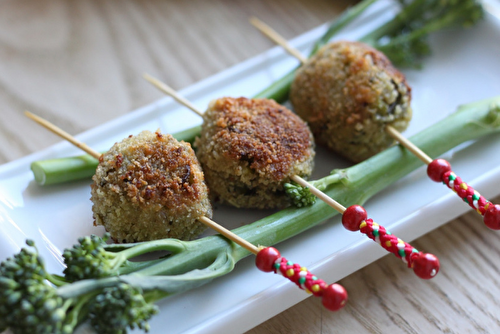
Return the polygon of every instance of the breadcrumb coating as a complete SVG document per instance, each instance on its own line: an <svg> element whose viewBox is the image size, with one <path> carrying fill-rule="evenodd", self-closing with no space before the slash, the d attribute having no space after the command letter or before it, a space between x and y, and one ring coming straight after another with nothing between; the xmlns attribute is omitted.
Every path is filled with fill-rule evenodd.
<svg viewBox="0 0 500 334"><path fill-rule="evenodd" d="M195 144L197 155L202 165L211 194L220 201L240 208L274 208L289 205L283 187L284 183L289 182L292 175L307 177L312 173L314 156L314 139L306 123L288 109L272 100L224 97L212 101L204 115L204 121L200 137Z"/></svg>
<svg viewBox="0 0 500 334"><path fill-rule="evenodd" d="M389 147L395 141L384 131L385 125L391 125L399 131L404 131L407 127L412 115L410 104L411 98L411 90L403 74L393 67L388 58L379 51L359 42L339 41L327 45L298 70L291 88L290 98L295 112L308 122L318 143L326 145L339 154L355 162L360 162Z"/></svg>
<svg viewBox="0 0 500 334"><path fill-rule="evenodd" d="M145 131L136 136L131 136L116 144L107 152L101 156L91 187L91 200L93 204L94 225L103 225L115 242L126 243L152 240L164 238L193 239L205 230L205 226L196 219L201 216L212 217L212 210L202 170L191 146L184 142L179 142L170 135Z"/></svg>

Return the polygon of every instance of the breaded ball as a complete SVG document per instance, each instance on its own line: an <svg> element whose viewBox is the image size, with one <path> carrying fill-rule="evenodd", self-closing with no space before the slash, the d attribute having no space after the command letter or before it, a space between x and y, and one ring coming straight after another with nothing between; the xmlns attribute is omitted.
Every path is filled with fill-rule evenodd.
<svg viewBox="0 0 500 334"><path fill-rule="evenodd" d="M93 206L94 225L103 225L115 242L124 243L145 241L171 237L186 240L193 239L205 230L205 226L197 220L200 216L212 217L212 210L202 170L191 146L184 142L179 142L170 135L145 131L136 136L131 136L116 144L107 152L101 156L91 187L91 199Z"/></svg>
<svg viewBox="0 0 500 334"><path fill-rule="evenodd" d="M202 165L211 194L220 201L240 208L257 208L262 209L288 206L288 199L284 191L283 183L290 182L290 176L296 175L307 177L312 173L314 156L314 139L306 123L288 109L272 100L263 99L233 98L226 97L212 101L204 115L204 121L200 137L195 144L197 155Z"/></svg>
<svg viewBox="0 0 500 334"><path fill-rule="evenodd" d="M359 42L339 41L325 46L303 66L298 71L291 87L290 98L295 112L308 122L318 143L326 145L334 151L354 162L360 162L389 147L395 141L384 131L385 125L391 125L399 131L404 131L407 127L412 115L410 104L411 98L411 91L403 74L393 67L388 58L379 51Z"/></svg>

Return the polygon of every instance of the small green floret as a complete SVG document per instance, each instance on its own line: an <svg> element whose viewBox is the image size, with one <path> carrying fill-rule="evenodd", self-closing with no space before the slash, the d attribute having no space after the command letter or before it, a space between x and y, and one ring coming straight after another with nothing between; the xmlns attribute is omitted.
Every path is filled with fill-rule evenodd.
<svg viewBox="0 0 500 334"><path fill-rule="evenodd" d="M74 281L91 278L101 278L116 275L114 265L111 261L116 257L114 253L108 252L105 249L106 242L109 238L109 233L101 237L95 235L87 236L78 239L78 243L69 249L65 249L63 253L64 263L66 264L66 268L63 272L68 281Z"/></svg>
<svg viewBox="0 0 500 334"><path fill-rule="evenodd" d="M287 183L284 185L285 191L287 195L290 199L295 207L303 207L313 205L316 201L316 196L310 192L309 188L303 187L293 181L292 183Z"/></svg>
<svg viewBox="0 0 500 334"><path fill-rule="evenodd" d="M65 333L63 329L66 311L63 299L58 296L55 288L45 283L50 275L46 272L43 262L35 248L34 250L24 248L12 258L8 258L0 264L0 327L2 331L8 328L12 328L16 334L38 333L42 334ZM34 247L33 241L27 241L28 245Z"/></svg>
<svg viewBox="0 0 500 334"><path fill-rule="evenodd" d="M421 67L421 59L431 53L428 36L432 33L443 29L469 27L475 25L484 17L484 11L480 2L476 0L399 0L402 6L401 10L395 18L361 39L361 41L371 45L386 54L395 66L408 67Z"/></svg>
<svg viewBox="0 0 500 334"><path fill-rule="evenodd" d="M149 331L149 325L147 321L154 315L158 313L160 309L155 305L147 302L144 297L141 289L123 283L111 288L105 288L102 293L97 296L90 307L90 321L92 326L97 333L102 334L125 334L128 328L133 329L137 327L147 332Z"/></svg>
<svg viewBox="0 0 500 334"><path fill-rule="evenodd" d="M303 207L313 205L316 201L316 195L312 194L309 188L302 186L294 182L290 183L287 183L284 185L285 191L287 195L290 199L292 203L295 207ZM342 180L345 176L343 170L333 170L331 174L318 180L309 181L308 183L312 186L321 191L325 191L329 186L337 183Z"/></svg>

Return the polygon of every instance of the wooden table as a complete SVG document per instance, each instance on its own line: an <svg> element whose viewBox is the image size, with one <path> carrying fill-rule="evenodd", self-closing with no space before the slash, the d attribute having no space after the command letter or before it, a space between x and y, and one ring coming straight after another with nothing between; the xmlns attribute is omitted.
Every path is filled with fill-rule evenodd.
<svg viewBox="0 0 500 334"><path fill-rule="evenodd" d="M55 123L74 135L124 114L163 96L139 77L144 72L164 74L175 89L182 88L269 49L274 45L247 23L252 14L269 23L287 38L292 38L333 18L354 1L301 0L251 1L240 0L188 1L121 1L8 0L0 2L0 163L11 161L60 141L53 135L25 118L23 111L28 109ZM310 298L250 330L249 334L272 333L437 333L498 333L500 329L500 285L496 277L500 272L500 235L487 229L477 214L469 213L413 242L416 247L438 255L445 270L430 282L407 279L414 274L402 266L394 266L393 258L387 256L340 281L350 293L350 302L341 313L330 313L323 310L317 301Z"/></svg>

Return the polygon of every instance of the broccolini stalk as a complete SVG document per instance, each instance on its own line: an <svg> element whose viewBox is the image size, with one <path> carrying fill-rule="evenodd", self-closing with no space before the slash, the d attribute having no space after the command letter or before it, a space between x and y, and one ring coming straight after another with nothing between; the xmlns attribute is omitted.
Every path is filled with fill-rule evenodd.
<svg viewBox="0 0 500 334"><path fill-rule="evenodd" d="M421 68L421 58L431 53L427 38L430 33L440 30L457 27L469 27L474 25L484 17L484 12L479 0L451 0L439 1L417 0L410 1L406 0L400 0L403 6L402 11L392 20L359 40L365 43L371 45L386 54L395 66Z"/></svg>
<svg viewBox="0 0 500 334"><path fill-rule="evenodd" d="M136 247L142 246L142 250L170 249L172 254L166 258L145 261L129 274L101 278L85 279L71 283L59 282L59 287L49 286L46 281L51 276L44 269L42 260L36 253L25 250L0 264L0 329L10 329L17 333L69 333L85 320L89 320L99 333L123 333L128 328L137 327L148 330L147 320L158 311L151 303L161 298L197 287L232 271L236 262L249 255L249 251L218 235L187 242L171 239L158 240L132 245L107 245L104 251L117 254L102 254L102 250L91 251L102 246L102 239L78 244L74 253L69 252L67 257L89 257L91 262L72 262L67 265L78 267L77 272L84 272L87 265L106 266L120 256L120 252L142 254ZM338 200L342 205L362 204L369 198L421 165L420 160L400 146L395 146L363 162L348 168L334 171L332 175L314 182L317 186L322 187L327 195ZM413 142L432 156L437 156L462 143L486 135L500 132L500 96L461 106L457 112L410 138ZM252 244L272 245L292 237L338 213L321 200L311 206L302 208L289 208L232 231ZM127 267L127 262L121 260L113 264L113 269ZM89 252L81 252L81 248L88 248ZM96 301L103 304L98 307L94 305ZM114 321L105 321L109 315ZM116 271L109 271L109 275L115 275Z"/></svg>

